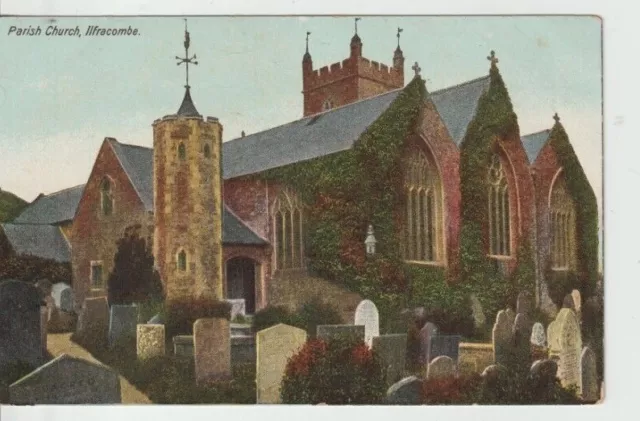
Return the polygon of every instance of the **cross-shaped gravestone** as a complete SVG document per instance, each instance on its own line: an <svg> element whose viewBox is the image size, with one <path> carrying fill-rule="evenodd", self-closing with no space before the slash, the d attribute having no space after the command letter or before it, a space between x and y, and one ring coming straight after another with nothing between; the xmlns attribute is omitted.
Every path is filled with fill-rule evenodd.
<svg viewBox="0 0 640 421"><path fill-rule="evenodd" d="M495 52L494 50L491 50L489 56L487 56L487 61L488 59L491 63L492 67L496 65L499 61L500 60L496 57Z"/></svg>
<svg viewBox="0 0 640 421"><path fill-rule="evenodd" d="M414 72L415 72L415 76L419 76L421 71L421 69L418 63L419 62L415 62L413 66L411 67Z"/></svg>

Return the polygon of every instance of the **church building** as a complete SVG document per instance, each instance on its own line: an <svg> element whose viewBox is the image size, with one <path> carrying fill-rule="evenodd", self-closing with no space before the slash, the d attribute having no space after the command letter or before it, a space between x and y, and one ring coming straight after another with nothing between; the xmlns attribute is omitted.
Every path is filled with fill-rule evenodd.
<svg viewBox="0 0 640 421"><path fill-rule="evenodd" d="M106 281L112 268L117 242L128 226L137 225L153 245L154 258L169 300L187 296L244 299L249 315L269 304L302 300L304 287L296 281L314 283L330 272L316 270L329 251L309 245L334 227L344 232L335 245L340 257L334 263L361 268L370 256L365 247L368 227L379 255L399 253L405 265L443 272L447 283L468 272L461 249L465 246L465 217L479 221L483 262L507 276L515 272L528 249L531 253L538 306L551 307L547 288L553 273L583 273L595 264L578 246L598 233L581 219L585 212L572 193L572 177L586 178L579 163L570 178L566 173L567 160L560 156L552 138L564 130L558 116L540 116L540 132L520 136L515 113L509 130L482 124L502 80L494 52L488 57L489 73L441 90L427 93L418 63L412 64L413 79L405 84L405 60L399 41L389 66L364 57L363 42L356 31L344 60L316 69L308 46L302 58L303 98L302 119L222 143L224 121L200 113L196 106L198 95L205 95L205 87L191 88L187 80L183 101L176 112L153 121L153 148L140 147L109 137L104 139L86 184L75 188L60 207L74 210L63 226L73 272L72 282L78 306L87 297L106 295ZM369 164L362 157L378 132L395 130L395 113L406 109L414 113L401 139L394 139L400 158L387 168L398 168L384 175L398 180L397 189L383 188L361 203L356 192L352 198L321 192L310 198L317 182L329 185L334 181L305 179L304 173L289 184L286 170L332 159L338 165L328 179L343 172L342 161L363 169ZM477 138L476 132L492 140L481 169L466 170L464 148ZM318 213L331 203L362 208L343 211L343 218L320 224ZM34 209L48 198L38 198L15 222L3 227L9 238L30 218L38 218ZM465 195L473 194L464 182L483 176L482 203L465 206ZM362 185L387 185L372 161ZM392 201L394 210L385 217L376 205ZM190 65L188 31L183 64Z"/></svg>

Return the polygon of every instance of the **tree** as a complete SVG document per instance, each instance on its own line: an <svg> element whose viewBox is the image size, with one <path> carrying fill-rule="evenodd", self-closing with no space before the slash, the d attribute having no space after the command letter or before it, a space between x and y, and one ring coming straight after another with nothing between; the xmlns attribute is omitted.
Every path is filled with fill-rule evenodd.
<svg viewBox="0 0 640 421"><path fill-rule="evenodd" d="M149 244L140 234L140 224L126 228L124 235L117 243L118 247L114 259L114 267L108 278L108 295L110 304L123 304L140 303L146 301L163 299L163 288L159 274L154 268L154 258Z"/></svg>

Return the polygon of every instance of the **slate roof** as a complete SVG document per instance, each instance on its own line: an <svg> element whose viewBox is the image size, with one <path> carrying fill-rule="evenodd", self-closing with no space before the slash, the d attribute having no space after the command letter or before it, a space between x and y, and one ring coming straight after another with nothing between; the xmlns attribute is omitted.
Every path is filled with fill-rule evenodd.
<svg viewBox="0 0 640 421"><path fill-rule="evenodd" d="M183 99L182 103L177 113L178 116L189 117L201 117L201 116L196 109L190 94L190 89L188 86L185 91L185 95Z"/></svg>
<svg viewBox="0 0 640 421"><path fill-rule="evenodd" d="M549 138L550 130L546 129L538 132L529 134L521 137L521 140L527 156L529 164L533 164L537 158L540 152L547 142Z"/></svg>
<svg viewBox="0 0 640 421"><path fill-rule="evenodd" d="M11 222L18 224L54 224L73 220L76 210L84 189L84 185L81 185L69 188L44 196L38 198L24 209L22 213Z"/></svg>
<svg viewBox="0 0 640 421"><path fill-rule="evenodd" d="M225 142L222 147L223 177L228 179L272 169L350 149L367 128L381 116L403 90L397 89L389 92L291 122L274 128ZM455 86L432 92L430 96L455 143L459 146L464 138L468 126L475 115L479 99L488 90L490 83L490 76L485 76Z"/></svg>
<svg viewBox="0 0 640 421"><path fill-rule="evenodd" d="M71 257L70 246L58 226L52 225L20 224L4 223L6 224L0 224L14 252L19 255L31 255L47 259L51 259L61 262L69 262Z"/></svg>
<svg viewBox="0 0 640 421"><path fill-rule="evenodd" d="M403 89L397 89L390 92L307 117L267 130L225 142L222 147L223 177L227 179L268 170L350 149L354 143L372 123L376 121L398 96Z"/></svg>
<svg viewBox="0 0 640 421"><path fill-rule="evenodd" d="M153 211L153 149L134 145L123 144L112 138L107 138L112 146L125 171L132 182L147 211ZM223 244L262 245L268 244L267 242L256 234L225 206L224 205L222 214L223 238Z"/></svg>
<svg viewBox="0 0 640 421"><path fill-rule="evenodd" d="M484 93L489 89L490 83L490 76L487 75L464 83L432 92L430 96L436 108L456 145L460 146L466 134L467 128L475 115L480 97Z"/></svg>

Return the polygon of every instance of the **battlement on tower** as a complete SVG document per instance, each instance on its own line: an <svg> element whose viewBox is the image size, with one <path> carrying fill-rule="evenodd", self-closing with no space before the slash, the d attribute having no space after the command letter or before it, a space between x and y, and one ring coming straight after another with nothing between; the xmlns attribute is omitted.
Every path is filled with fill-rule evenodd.
<svg viewBox="0 0 640 421"><path fill-rule="evenodd" d="M404 86L404 78L403 69L397 68L372 60L362 57L354 57L322 67L303 73L303 86L305 91L311 90L351 77L357 76L381 82L394 88L398 88Z"/></svg>

